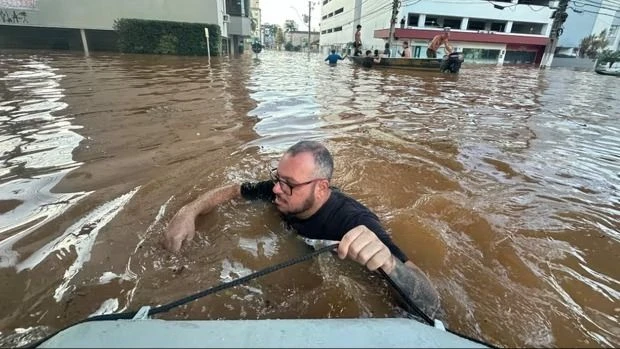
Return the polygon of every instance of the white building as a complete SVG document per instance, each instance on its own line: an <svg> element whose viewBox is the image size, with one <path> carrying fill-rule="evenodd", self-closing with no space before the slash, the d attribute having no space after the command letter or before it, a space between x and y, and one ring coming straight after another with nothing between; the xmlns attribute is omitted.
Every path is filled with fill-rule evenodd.
<svg viewBox="0 0 620 349"><path fill-rule="evenodd" d="M130 0L0 0L0 46L11 47L21 43L25 47L29 41L38 48L54 48L54 42L45 42L46 38L59 42L63 41L62 46L71 49L85 48L92 41L91 49L101 46L105 51L115 46L116 35L113 30L114 20L122 18L131 18L213 24L220 25L223 44L228 46L231 51L236 51L243 38L250 36L250 11L249 0Z"/></svg>
<svg viewBox="0 0 620 349"><path fill-rule="evenodd" d="M308 31L290 31L284 33L285 38L287 42L291 42L295 46L300 46L305 49L308 45ZM320 32L316 32L312 31L314 32L310 32L310 44L315 46L315 43L319 41L320 36Z"/></svg>
<svg viewBox="0 0 620 349"><path fill-rule="evenodd" d="M607 40L610 42L606 49L615 50L620 50L620 1L614 0L589 0L575 6L571 6L568 11L568 17L564 25L563 32L559 40L559 53L568 56L576 56L581 40L585 37L591 35L599 35L604 29L607 33Z"/></svg>
<svg viewBox="0 0 620 349"><path fill-rule="evenodd" d="M322 0L320 28L321 30L320 46L323 53L327 53L331 48L342 49L346 48L348 44L353 42L357 24L362 24L362 42L365 49L377 48L383 45L383 40L378 38L374 38L374 30L380 28L389 27L389 21L391 17L392 0Z"/></svg>
<svg viewBox="0 0 620 349"><path fill-rule="evenodd" d="M251 33L252 41L259 40L263 45L263 36L261 32L262 24L261 11L260 7L259 0L251 0L251 22L252 20L251 28L254 29Z"/></svg>
<svg viewBox="0 0 620 349"><path fill-rule="evenodd" d="M394 55L404 40L409 42L414 57L425 58L428 45L434 36L441 32L443 27L451 27L450 45L456 50L464 52L467 62L495 64L536 64L540 62L550 33L552 20L550 6L557 6L557 1L541 0L468 0L459 5L459 0L430 0L410 1L404 0L399 11L392 51ZM347 0L323 0L321 31L321 45L324 50L334 47L342 47L353 40L356 24L362 24L362 42L364 50L382 49L388 38L391 14L392 0L354 0L354 8L346 8ZM441 48L438 55L443 53Z"/></svg>

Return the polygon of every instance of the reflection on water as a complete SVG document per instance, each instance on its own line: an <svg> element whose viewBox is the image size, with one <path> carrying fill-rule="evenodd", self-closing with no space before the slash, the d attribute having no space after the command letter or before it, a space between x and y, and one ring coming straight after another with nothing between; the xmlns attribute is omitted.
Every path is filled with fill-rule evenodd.
<svg viewBox="0 0 620 349"><path fill-rule="evenodd" d="M201 58L102 55L85 59L76 55L0 55L0 101L0 281L3 285L0 306L0 343L24 343L90 315L137 309L141 304L161 304L307 252L309 248L282 224L269 204L232 202L197 220L197 236L176 256L163 250L159 241L166 223L178 208L207 189L234 181L266 179L266 165L296 140L307 138L325 141L336 158L335 184L376 211L402 249L426 272L439 289L450 329L506 346L620 346L619 312L620 170L619 86L614 78L583 72L506 67L464 67L459 75L361 69L344 62L333 68L323 64L320 56L266 52L258 58L213 59L211 67ZM351 262L326 255L190 304L160 317L186 319L373 317L402 316L380 279Z"/></svg>
<svg viewBox="0 0 620 349"><path fill-rule="evenodd" d="M44 60L35 57L23 60L4 58L0 59L1 69L7 72L0 80L3 86L0 110L0 158L2 162L0 169L0 199L3 213L10 211L10 214L4 214L0 227L0 233L4 235L0 249L0 267L14 266L18 256L12 249L13 244L61 214L85 196L84 192L66 193L53 193L52 188L72 169L80 165L72 159L72 152L83 138L73 130L79 128L71 124L70 118L63 111L68 105L60 99L64 96L60 83L62 76Z"/></svg>

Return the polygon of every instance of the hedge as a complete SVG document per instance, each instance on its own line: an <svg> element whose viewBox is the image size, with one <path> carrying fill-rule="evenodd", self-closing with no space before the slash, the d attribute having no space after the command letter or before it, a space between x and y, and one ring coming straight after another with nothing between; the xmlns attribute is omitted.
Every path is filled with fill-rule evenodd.
<svg viewBox="0 0 620 349"><path fill-rule="evenodd" d="M209 33L210 53L212 56L219 55L220 39L220 26L211 24L164 21L121 18L115 21L114 28L119 36L118 44L121 52L130 53L143 53L162 54L185 55L207 55L207 44L205 36L204 28L209 28Z"/></svg>

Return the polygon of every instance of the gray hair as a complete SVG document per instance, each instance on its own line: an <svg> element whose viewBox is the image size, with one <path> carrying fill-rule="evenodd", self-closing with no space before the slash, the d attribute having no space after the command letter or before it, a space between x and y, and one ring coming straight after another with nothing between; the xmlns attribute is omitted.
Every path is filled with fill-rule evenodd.
<svg viewBox="0 0 620 349"><path fill-rule="evenodd" d="M332 156L326 147L320 143L315 141L299 141L299 142L290 147L285 153L295 156L298 154L308 152L312 154L315 162L315 170L314 175L320 178L326 178L330 180L332 179L334 165Z"/></svg>

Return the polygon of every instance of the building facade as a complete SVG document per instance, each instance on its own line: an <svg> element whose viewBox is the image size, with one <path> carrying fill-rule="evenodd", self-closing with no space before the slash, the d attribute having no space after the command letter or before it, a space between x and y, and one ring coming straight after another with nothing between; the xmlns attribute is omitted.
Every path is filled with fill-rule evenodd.
<svg viewBox="0 0 620 349"><path fill-rule="evenodd" d="M606 49L614 50L620 50L620 1L598 0L588 0L572 5L568 11L568 17L564 25L563 32L559 40L559 45L558 54L565 56L577 56L581 40L585 37L591 35L598 35L604 30L606 31L609 44Z"/></svg>
<svg viewBox="0 0 620 349"><path fill-rule="evenodd" d="M327 53L330 49L345 50L349 44L353 42L357 25L362 25L361 35L364 48L372 49L377 48L383 45L383 40L379 38L374 38L374 29L388 27L391 16L392 0L322 0L320 28L320 47L322 52Z"/></svg>
<svg viewBox="0 0 620 349"><path fill-rule="evenodd" d="M536 64L540 62L550 33L552 8L558 1L538 0L499 0L491 2L484 0L469 0L462 2L451 0L422 0L414 2L405 1L399 10L392 50L392 56L396 54L404 41L409 41L413 57L426 58L426 50L433 37L438 34L447 26L451 29L450 45L457 51L464 52L467 62L490 64ZM353 40L356 24L362 25L362 39L363 49L383 49L389 35L392 1L379 1L375 2L356 0L355 4L361 7L349 10L345 8L338 15L344 14L342 18L337 18L335 7L341 6L346 1L334 0L324 0L323 17L327 16L321 26L321 31L332 29L331 33L326 32L321 39L321 46L327 48L331 46L338 47ZM443 55L443 48L439 49L438 56Z"/></svg>
<svg viewBox="0 0 620 349"><path fill-rule="evenodd" d="M260 41L263 45L264 43L262 32L262 22L260 5L259 0L251 0L251 41Z"/></svg>
<svg viewBox="0 0 620 349"><path fill-rule="evenodd" d="M104 1L94 0L0 0L0 47L9 47L16 43L15 38L34 38L33 45L43 45L40 39L50 33L55 33L51 36L57 40L64 36L69 40L69 49L75 49L74 37L82 38L79 44L86 48L90 38L97 42L110 41L114 38L113 26L116 19L129 18L215 24L220 25L223 43L230 46L230 50L234 50L242 38L250 35L249 3L246 12L243 8L243 1L225 0L161 0L157 1L143 0L108 0ZM90 48L97 47L97 43L93 43ZM108 49L110 45L103 45Z"/></svg>
<svg viewBox="0 0 620 349"><path fill-rule="evenodd" d="M303 48L307 48L308 38L308 31L290 31L284 33L286 41L291 42L293 46L300 46ZM310 32L310 44L315 45L320 39L320 32Z"/></svg>

